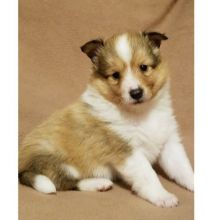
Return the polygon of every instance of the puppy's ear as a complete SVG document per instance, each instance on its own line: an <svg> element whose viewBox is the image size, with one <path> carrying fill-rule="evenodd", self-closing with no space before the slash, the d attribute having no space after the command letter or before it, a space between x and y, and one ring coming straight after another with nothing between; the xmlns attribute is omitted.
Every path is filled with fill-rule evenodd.
<svg viewBox="0 0 211 220"><path fill-rule="evenodd" d="M99 48L104 46L103 40L101 39L94 39L96 40L92 40L88 42L82 46L80 47L82 51L82 52L86 53L88 57L93 61L91 62L94 62L97 55L97 50L98 52Z"/></svg>
<svg viewBox="0 0 211 220"><path fill-rule="evenodd" d="M159 48L161 44L162 39L163 40L167 40L169 38L164 34L163 34L156 32L145 32L143 33L145 37L146 35L150 41L157 47Z"/></svg>

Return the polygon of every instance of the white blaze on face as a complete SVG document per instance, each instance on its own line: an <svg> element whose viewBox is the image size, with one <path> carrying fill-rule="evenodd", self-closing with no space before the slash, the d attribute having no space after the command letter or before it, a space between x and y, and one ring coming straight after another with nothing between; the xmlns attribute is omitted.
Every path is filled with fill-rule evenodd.
<svg viewBox="0 0 211 220"><path fill-rule="evenodd" d="M122 34L124 35L119 36L116 42L115 48L118 55L125 63L127 67L124 74L125 76L123 81L122 82L121 87L122 93L122 97L126 103L130 103L133 101L130 96L129 92L133 89L137 89L139 87L139 83L138 79L135 78L132 72L130 65L132 57L132 50L128 40L127 34Z"/></svg>
<svg viewBox="0 0 211 220"><path fill-rule="evenodd" d="M116 51L118 55L123 61L129 65L132 58L132 53L131 48L129 44L127 34L122 34L124 35L120 35L117 39L115 47Z"/></svg>
<svg viewBox="0 0 211 220"><path fill-rule="evenodd" d="M134 77L130 68L131 67L128 67L125 77L121 85L122 95L122 97L126 103L130 103L134 101L131 97L130 95L130 91L134 89L137 89L139 86L139 81Z"/></svg>

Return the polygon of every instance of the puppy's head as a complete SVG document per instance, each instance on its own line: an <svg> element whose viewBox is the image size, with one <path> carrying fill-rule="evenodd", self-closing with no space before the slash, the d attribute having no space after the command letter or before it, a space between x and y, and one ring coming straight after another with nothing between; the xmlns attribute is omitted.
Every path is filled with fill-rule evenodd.
<svg viewBox="0 0 211 220"><path fill-rule="evenodd" d="M145 102L153 98L163 86L167 79L167 73L162 62L160 54L160 49L161 41L168 38L163 34L155 32L128 32L130 33L117 34L106 40L98 39L90 41L81 47L81 49L91 60L93 64L93 73L91 79L91 84L106 98L115 103L120 103L128 105L133 105Z"/></svg>

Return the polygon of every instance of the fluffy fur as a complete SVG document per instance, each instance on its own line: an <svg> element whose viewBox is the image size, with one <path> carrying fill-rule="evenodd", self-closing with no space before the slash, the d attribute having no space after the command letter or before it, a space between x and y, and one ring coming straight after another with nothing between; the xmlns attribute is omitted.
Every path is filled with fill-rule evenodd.
<svg viewBox="0 0 211 220"><path fill-rule="evenodd" d="M88 42L80 48L91 60L93 64L93 69L88 86L78 102L53 115L46 121L32 131L24 140L19 151L19 174L20 182L44 193L53 193L57 190L65 190L74 189L90 191L106 191L112 187L112 180L118 174L124 181L128 183L139 196L158 206L165 207L172 207L178 205L178 198L164 189L151 165L158 162L168 176L182 186L193 191L193 172L185 152L178 133L177 124L173 113L169 89L170 83L168 71L161 57L159 48L162 40L168 39L165 35L155 32L135 32L121 34L116 34L107 40L97 39ZM130 94L136 90L136 97Z"/></svg>

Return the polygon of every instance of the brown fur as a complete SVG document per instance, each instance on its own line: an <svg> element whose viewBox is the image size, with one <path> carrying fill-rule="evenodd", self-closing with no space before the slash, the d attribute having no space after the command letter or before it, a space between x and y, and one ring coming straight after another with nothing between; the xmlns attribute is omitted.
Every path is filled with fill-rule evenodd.
<svg viewBox="0 0 211 220"><path fill-rule="evenodd" d="M135 77L139 80L141 85L145 92L146 96L146 101L154 97L166 81L168 77L168 72L165 63L161 62L161 56L158 49L154 43L149 39L145 33L129 32L127 34L132 50L132 57L130 66ZM119 35L117 34L105 41L103 46L96 48L98 56L95 60L93 67L93 73L91 76L90 83L105 97L116 104L122 104L121 93L120 88L125 76L126 65L122 59L118 56L114 48ZM142 64L147 64L150 68L147 73L142 73L138 67ZM120 79L113 79L111 75L115 72L120 72Z"/></svg>
<svg viewBox="0 0 211 220"><path fill-rule="evenodd" d="M81 175L81 178L92 177L92 174L95 169L100 166L116 166L122 162L127 157L131 150L127 143L123 142L120 138L109 130L104 122L101 122L89 114L89 106L81 102L80 102L68 107L61 112L54 114L50 119L39 126L28 135L20 148L19 161L19 172L29 171L38 174L42 174L48 176L53 181L56 186L57 190L62 190L67 189L67 186L72 185L71 189L75 185L70 183L74 180L70 178L65 179L65 175L61 168L61 164L68 164L76 168Z"/></svg>

